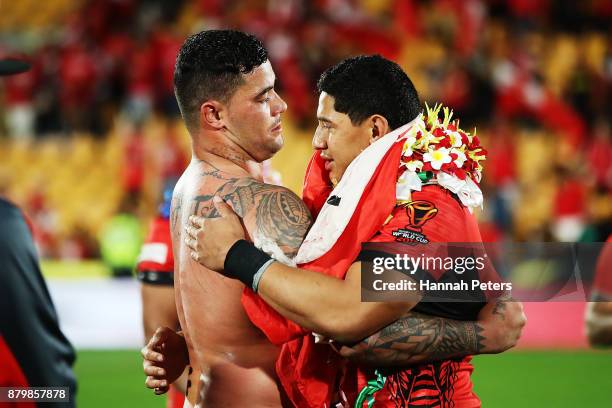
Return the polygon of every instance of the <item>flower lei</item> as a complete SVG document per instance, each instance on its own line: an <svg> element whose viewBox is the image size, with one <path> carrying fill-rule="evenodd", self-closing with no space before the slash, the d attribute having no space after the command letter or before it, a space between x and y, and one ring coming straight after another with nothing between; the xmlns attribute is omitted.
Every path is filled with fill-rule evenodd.
<svg viewBox="0 0 612 408"><path fill-rule="evenodd" d="M420 191L423 183L435 178L438 184L457 194L464 205L470 208L482 206L482 194L478 186L482 176L482 166L481 162L485 160L487 152L480 144L478 137L462 130L459 126L458 120L451 121L453 112L447 107L437 104L432 108L426 105L426 111L418 116L413 126L403 135L404 143L400 166L406 169L398 179L397 190L397 197L398 203L405 203L410 199L410 190ZM438 118L441 110L444 114L443 119Z"/></svg>

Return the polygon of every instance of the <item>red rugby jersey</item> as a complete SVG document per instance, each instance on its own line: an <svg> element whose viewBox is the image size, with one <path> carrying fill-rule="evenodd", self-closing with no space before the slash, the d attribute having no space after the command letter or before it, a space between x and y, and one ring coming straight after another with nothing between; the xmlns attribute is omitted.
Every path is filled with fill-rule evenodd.
<svg viewBox="0 0 612 408"><path fill-rule="evenodd" d="M311 334L278 314L249 289L246 289L242 299L244 307L252 322L262 330L273 343L281 345L281 351L276 364L276 370L280 381L290 400L295 406L318 408L329 404L334 397L338 380L342 378L340 386L350 402L355 401L358 392L372 377L372 370L359 368L339 357L327 344L315 344ZM393 228L406 226L409 222L401 216L394 217L391 223L383 225L389 214L395 211L395 182L399 174L398 164L403 142L393 146L385 156L365 189L359 205L343 233L331 249L318 259L301 266L305 269L343 278L350 265L357 259L362 243L377 239L384 241L395 240L391 232ZM446 191L438 187L425 187L422 193L414 193L413 200L429 201L440 210L444 211L423 225L423 232L430 235L430 241L480 242L480 235L473 216ZM453 400L455 407L468 408L480 406L480 401L472 392L469 378L472 368L468 359L434 367L438 379L445 375L444 386L437 390L426 390L426 399ZM322 161L316 152L307 170L303 198L315 216L325 201L321 194L330 192ZM403 393L388 387L377 395L377 407L395 407L398 396ZM389 380L389 385L400 383L400 375L414 377L413 369L396 373L397 381ZM416 370L417 379L420 372L431 371L431 366ZM414 399L415 395L408 395L408 400Z"/></svg>

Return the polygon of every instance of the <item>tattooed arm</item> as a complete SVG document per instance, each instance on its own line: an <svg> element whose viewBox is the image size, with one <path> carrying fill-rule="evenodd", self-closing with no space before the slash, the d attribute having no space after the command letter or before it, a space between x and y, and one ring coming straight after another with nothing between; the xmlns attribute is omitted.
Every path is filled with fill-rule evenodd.
<svg viewBox="0 0 612 408"><path fill-rule="evenodd" d="M216 190L214 194L196 196L194 200L195 204L194 214L207 218L215 218L220 217L212 202L212 198L216 195L220 196L223 200L231 204L232 208L242 219L246 231L251 238L265 238L277 243L280 249L289 257L295 256L310 226L312 220L309 210L297 195L284 187L266 184L251 178L230 178Z"/></svg>
<svg viewBox="0 0 612 408"><path fill-rule="evenodd" d="M416 294L413 301L389 302L361 302L361 262L356 262L351 265L344 280L298 268L294 268L275 262L268 267L259 282L258 293L267 303L285 317L312 331L341 342L356 341L377 331L396 320L418 303L420 296Z"/></svg>
<svg viewBox="0 0 612 408"><path fill-rule="evenodd" d="M399 318L416 304L419 299L408 302L393 302L387 303L361 302L360 263L356 262L350 267L345 281L298 268L293 268L275 262L266 271L259 285L259 293L266 302L284 316L311 330L340 341L356 341L373 333ZM215 193L231 203L233 208L243 219L251 235L260 234L277 242L290 255L294 255L308 228L310 217L307 210L299 198L284 188L266 185L252 180L235 180L225 184ZM217 220L208 224L206 232L198 236L199 245L219 244L220 238L231 226L222 220ZM211 203L212 196L197 197L203 205L196 207L196 213L211 218L218 217ZM200 253L218 253L214 250ZM475 328L473 337L479 332Z"/></svg>
<svg viewBox="0 0 612 408"><path fill-rule="evenodd" d="M477 354L501 353L515 345L526 322L521 303L513 301L508 295L489 302L480 312L478 321L460 321L427 315L415 312L409 312L387 327L363 340L353 347L343 347L339 352L344 356L359 363L380 366L402 366Z"/></svg>
<svg viewBox="0 0 612 408"><path fill-rule="evenodd" d="M363 338L397 319L418 302L418 298L411 302L391 302L385 303L361 302L361 272L360 261L350 267L344 280L275 262L269 266L259 283L258 293L268 304L285 317L310 330L340 341L355 341ZM229 193L223 188L218 190L217 195L229 202L244 224L251 237L265 237L274 241L290 256L295 254L308 228L310 216L304 204L291 192L283 188L244 180L233 182ZM224 203L218 209L213 206L214 212L209 207L212 196L198 197L203 205L196 207L196 213L210 219L200 219L200 229L187 234L197 239L188 239L190 248L197 253L196 259L205 266L222 271L225 255L233 243L244 236L240 221L235 215L218 217L216 211L232 212ZM207 212L201 212L203 208L208 208Z"/></svg>

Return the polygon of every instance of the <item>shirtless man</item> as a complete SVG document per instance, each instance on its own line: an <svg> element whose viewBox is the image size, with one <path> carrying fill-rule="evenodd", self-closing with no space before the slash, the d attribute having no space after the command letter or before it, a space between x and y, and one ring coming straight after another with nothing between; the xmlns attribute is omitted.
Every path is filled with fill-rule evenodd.
<svg viewBox="0 0 612 408"><path fill-rule="evenodd" d="M283 146L281 116L288 106L274 90L275 76L262 44L252 36L233 31L205 31L188 38L178 56L174 76L176 95L186 126L192 138L193 159L175 187L171 213L171 228L174 251L177 311L188 347L190 364L203 372L206 407L277 407L281 405L280 395L273 377L273 364L277 350L248 320L239 301L243 286L239 283L205 271L191 259L183 240L182 228L191 214L214 216L212 198L215 192L232 201L241 215L245 217L245 226L251 235L266 233L282 242L289 251L298 247L309 223L310 217L297 196L282 188L263 184L250 176L250 170L269 158ZM276 230L274 221L278 217L291 217L295 228L287 232ZM293 210L289 213L282 212L281 201ZM241 393L233 392L238 384ZM187 395L193 403L195 396Z"/></svg>
<svg viewBox="0 0 612 408"><path fill-rule="evenodd" d="M204 373L205 407L281 407L281 394L275 382L273 366L278 351L248 319L239 301L244 285L206 269L191 259L189 248L183 243L188 217L195 214L210 218L219 217L212 198L217 195L230 202L243 221L246 232L252 240L267 238L275 241L288 256L294 256L311 222L311 216L302 201L292 192L282 187L265 184L251 176L262 161L269 158L282 147L280 117L287 106L274 90L275 77L263 46L253 36L231 31L209 31L194 35L185 42L178 57L175 74L175 88L182 114L192 138L193 160L175 187L171 217L175 262L175 286L177 290L177 308L189 354L189 362ZM172 351L180 341L166 331L158 332L144 351L148 387L164 389L174 378L160 358L170 365ZM491 334L490 341L501 351L513 345L507 339L493 338L494 327L503 321L490 313L488 321L478 322L485 328L481 335ZM474 329L475 322L453 322L449 320L448 329L436 332L437 341L446 336L457 341L457 332ZM481 344L466 345L466 353L482 353ZM415 328L424 317L412 317ZM192 403L196 400L191 392L187 397ZM430 318L438 323L446 319ZM186 359L179 359L179 367ZM160 350L155 344L164 344Z"/></svg>

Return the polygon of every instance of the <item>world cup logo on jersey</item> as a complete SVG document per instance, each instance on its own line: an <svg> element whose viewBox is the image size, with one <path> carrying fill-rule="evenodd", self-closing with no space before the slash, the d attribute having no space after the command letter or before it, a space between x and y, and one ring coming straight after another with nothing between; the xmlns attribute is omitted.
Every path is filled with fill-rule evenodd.
<svg viewBox="0 0 612 408"><path fill-rule="evenodd" d="M437 215L438 210L431 202L422 200L416 200L405 204L404 207L405 208L408 220L408 224L403 228L391 231L397 242L412 244L427 244L429 241L426 235L422 233L422 228L425 223Z"/></svg>

